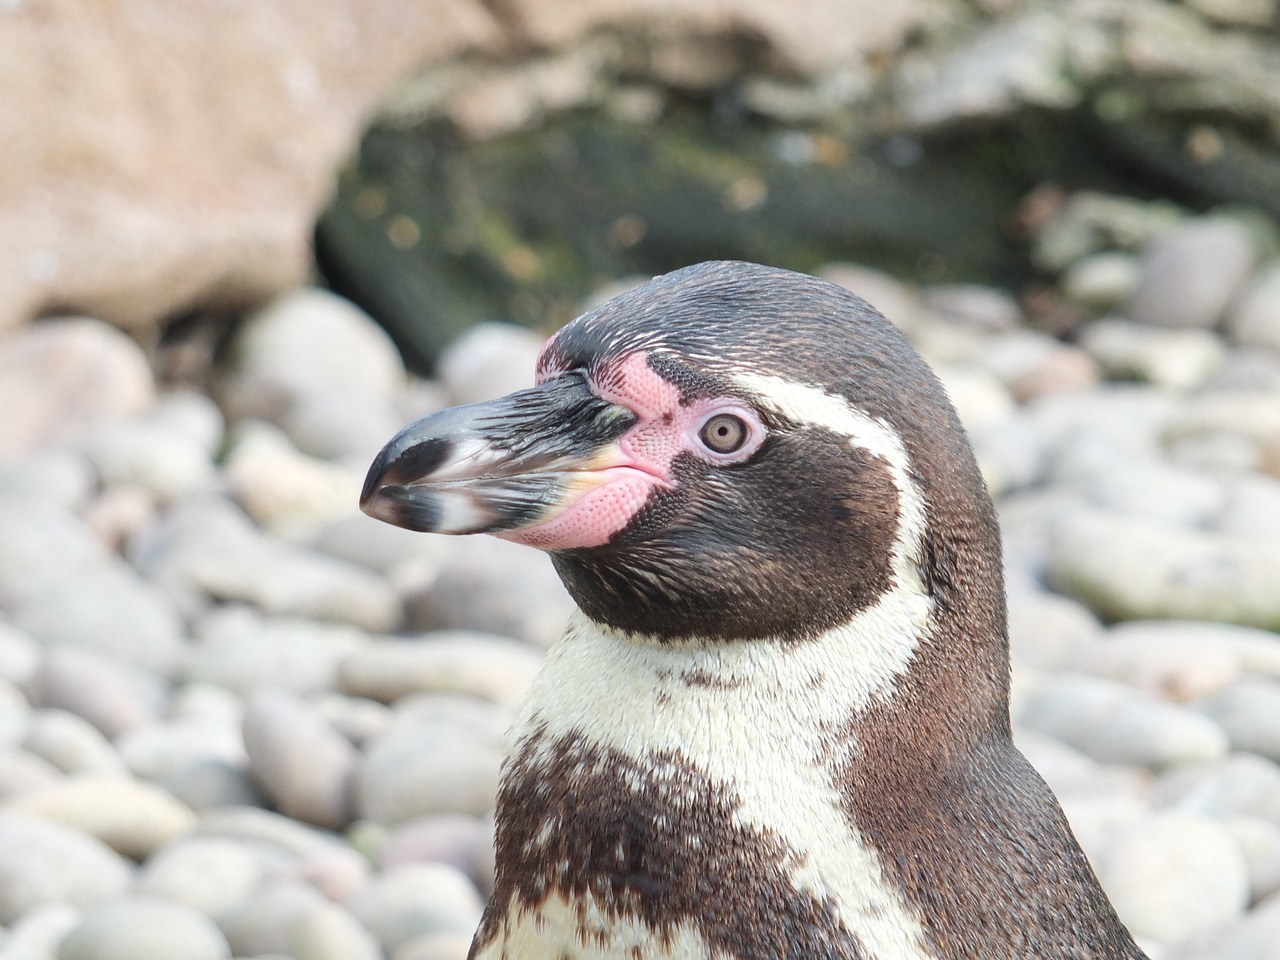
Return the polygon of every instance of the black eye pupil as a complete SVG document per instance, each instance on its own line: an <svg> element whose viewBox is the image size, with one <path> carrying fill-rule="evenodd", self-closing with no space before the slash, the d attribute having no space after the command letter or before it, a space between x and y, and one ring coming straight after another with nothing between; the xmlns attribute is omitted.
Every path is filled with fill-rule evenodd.
<svg viewBox="0 0 1280 960"><path fill-rule="evenodd" d="M713 452L724 454L732 453L742 447L748 436L747 424L740 418L731 414L719 414L710 418L703 426L700 432L700 439Z"/></svg>

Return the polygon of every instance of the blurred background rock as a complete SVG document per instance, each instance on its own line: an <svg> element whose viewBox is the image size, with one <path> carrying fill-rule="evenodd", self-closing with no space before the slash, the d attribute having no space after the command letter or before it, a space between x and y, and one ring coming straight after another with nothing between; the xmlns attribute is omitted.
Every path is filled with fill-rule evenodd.
<svg viewBox="0 0 1280 960"><path fill-rule="evenodd" d="M492 875L489 816L507 719L571 606L544 557L498 541L419 537L366 519L355 502L370 456L410 418L527 384L541 338L588 305L645 276L713 256L751 259L818 273L863 295L905 329L943 378L968 427L1005 525L1019 741L1053 786L1123 916L1157 960L1280 959L1280 58L1278 0L803 0L791 4L713 0L224 0L176 5L150 0L0 0L0 881L0 955L35 959L462 958Z"/></svg>

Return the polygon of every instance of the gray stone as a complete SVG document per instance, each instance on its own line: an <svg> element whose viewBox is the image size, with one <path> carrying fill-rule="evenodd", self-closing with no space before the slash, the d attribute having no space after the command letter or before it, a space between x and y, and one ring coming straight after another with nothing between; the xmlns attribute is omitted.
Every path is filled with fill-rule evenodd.
<svg viewBox="0 0 1280 960"><path fill-rule="evenodd" d="M993 287L974 284L949 284L924 287L920 292L923 307L937 320L984 333L1008 333L1016 330L1022 325L1022 314L1015 299L1006 291Z"/></svg>
<svg viewBox="0 0 1280 960"><path fill-rule="evenodd" d="M235 764L247 763L239 730L236 726L207 721L175 720L137 728L120 735L115 742L116 750L134 775L154 783L167 783L190 766L212 760Z"/></svg>
<svg viewBox="0 0 1280 960"><path fill-rule="evenodd" d="M185 905L209 917L216 917L246 902L254 893L263 879L263 869L259 857L244 844L219 838L187 837L171 843L148 858L137 878L135 889L140 894L159 897Z"/></svg>
<svg viewBox="0 0 1280 960"><path fill-rule="evenodd" d="M1112 464L1109 469L1095 472L1084 480L1083 487L1088 499L1097 507L1133 518L1140 517L1175 526L1202 526L1222 512L1227 501L1227 494L1223 484L1211 477L1156 460L1123 460Z"/></svg>
<svg viewBox="0 0 1280 960"><path fill-rule="evenodd" d="M1043 395L1079 393L1095 387L1100 379L1100 370L1094 359L1081 349L1032 330L1019 330L989 338L990 342L974 359L977 364L997 377L1018 404L1026 404Z"/></svg>
<svg viewBox="0 0 1280 960"><path fill-rule="evenodd" d="M448 931L471 934L479 922L482 902L474 886L459 871L443 864L409 864L387 872L356 893L347 904L352 914L374 935L389 955L406 943L420 936Z"/></svg>
<svg viewBox="0 0 1280 960"><path fill-rule="evenodd" d="M373 519L362 513L349 513L332 521L318 531L312 545L316 550L386 575L395 583L406 581L426 582L437 576L450 551L450 541L445 537L428 536Z"/></svg>
<svg viewBox="0 0 1280 960"><path fill-rule="evenodd" d="M407 640L391 639L370 642L353 651L339 666L339 688L347 693L389 703L415 692L463 693L512 706L523 699L542 661L541 650L528 644L502 637L467 631L442 631Z"/></svg>
<svg viewBox="0 0 1280 960"><path fill-rule="evenodd" d="M1190 220L1153 241L1143 254L1139 285L1128 307L1128 315L1138 323L1177 328L1213 328L1221 321L1227 308L1250 274L1258 258L1250 231L1240 222L1222 217L1205 217Z"/></svg>
<svg viewBox="0 0 1280 960"><path fill-rule="evenodd" d="M970 433L970 440L985 481L992 496L998 499L1013 491L1020 491L1034 486L1043 479L1048 466L1049 448L1046 438L1030 423L1019 414Z"/></svg>
<svg viewBox="0 0 1280 960"><path fill-rule="evenodd" d="M1131 254L1117 251L1107 251L1089 255L1072 264L1062 279L1061 284L1064 295L1071 300L1095 311L1106 312L1115 310L1131 299L1140 281L1141 270L1138 258Z"/></svg>
<svg viewBox="0 0 1280 960"><path fill-rule="evenodd" d="M1214 529L1233 536L1258 538L1275 542L1280 539L1280 479L1259 475L1244 475L1225 480L1226 502L1212 523Z"/></svg>
<svg viewBox="0 0 1280 960"><path fill-rule="evenodd" d="M1168 954L1166 960L1280 960L1280 899L1273 897L1241 920L1221 930L1216 930L1196 938Z"/></svg>
<svg viewBox="0 0 1280 960"><path fill-rule="evenodd" d="M1005 423L1013 416L1016 405L1010 393L995 375L979 367L967 364L945 364L933 362L934 371L942 383L966 430L980 432Z"/></svg>
<svg viewBox="0 0 1280 960"><path fill-rule="evenodd" d="M0 804L55 782L60 778L61 772L46 760L32 753L17 747L0 747Z"/></svg>
<svg viewBox="0 0 1280 960"><path fill-rule="evenodd" d="M468 957L472 938L471 934L447 931L414 938L402 946L395 954L395 960L464 960Z"/></svg>
<svg viewBox="0 0 1280 960"><path fill-rule="evenodd" d="M261 686L271 685L301 693L333 689L336 683L338 667L342 660L366 643L366 634L355 628L300 619L282 618L262 619L242 608L225 608L205 618L197 626L197 641L190 652L186 673L187 679L218 685L244 696Z"/></svg>
<svg viewBox="0 0 1280 960"><path fill-rule="evenodd" d="M1280 262L1262 272L1249 284L1234 307L1228 320L1227 327L1234 341L1240 344L1258 346L1280 351Z"/></svg>
<svg viewBox="0 0 1280 960"><path fill-rule="evenodd" d="M1192 710L1165 703L1109 681L1081 675L1062 674L1051 678L1024 700L1018 719L1023 725L1055 737L1103 763L1124 763L1159 769L1226 757L1228 750L1228 739L1220 727Z"/></svg>
<svg viewBox="0 0 1280 960"><path fill-rule="evenodd" d="M1050 545L1050 580L1055 589L1080 600L1106 620L1181 619L1217 621L1280 630L1280 595L1274 588L1280 580L1280 544L1166 526L1146 519L1099 511L1075 511L1058 523Z"/></svg>
<svg viewBox="0 0 1280 960"><path fill-rule="evenodd" d="M96 728L80 717L59 709L41 709L32 713L21 742L22 747L47 761L64 773L113 774L126 772L125 764L107 740Z"/></svg>
<svg viewBox="0 0 1280 960"><path fill-rule="evenodd" d="M7 937L0 943L0 948L6 957L15 960L56 960L58 945L70 930L80 922L82 911L64 903L49 903L32 908L14 922Z"/></svg>
<svg viewBox="0 0 1280 960"><path fill-rule="evenodd" d="M482 323L471 327L442 352L437 365L441 381L447 392L450 404L463 404L493 399L517 390L533 386L535 363L544 339L523 328L503 323Z"/></svg>
<svg viewBox="0 0 1280 960"><path fill-rule="evenodd" d="M77 715L88 721L110 739L128 730L156 722L168 699L168 686L155 675L125 662L80 649L66 647L50 650L24 688L32 706L58 708Z"/></svg>
<svg viewBox="0 0 1280 960"><path fill-rule="evenodd" d="M385 395L361 390L338 390L329 389L310 392L299 396L284 415L281 425L292 442L302 453L327 460L337 460L365 465L369 464L382 446L404 425L391 399Z"/></svg>
<svg viewBox="0 0 1280 960"><path fill-rule="evenodd" d="M348 911L335 904L322 904L302 914L293 927L291 938L291 954L299 960L382 960L383 955L372 935L362 927Z"/></svg>
<svg viewBox="0 0 1280 960"><path fill-rule="evenodd" d="M358 746L363 746L386 729L392 720L392 712L385 704L368 699L340 694L321 694L314 697L310 702L317 715L349 741Z"/></svg>
<svg viewBox="0 0 1280 960"><path fill-rule="evenodd" d="M77 927L70 931L59 946L58 960L221 960L232 955L226 939L210 919L184 905L152 897L132 897L88 912Z"/></svg>
<svg viewBox="0 0 1280 960"><path fill-rule="evenodd" d="M1228 352L1225 342L1213 331L1196 328L1164 329L1114 317L1109 317L1091 323L1080 332L1079 343L1081 347L1098 362L1104 375L1112 380L1135 380L1185 391L1200 386L1210 380L1226 363Z"/></svg>
<svg viewBox="0 0 1280 960"><path fill-rule="evenodd" d="M1248 872L1242 849L1227 826L1206 817L1166 810L1121 833L1099 877L1123 921L1135 935L1171 945L1241 917L1248 903Z"/></svg>
<svg viewBox="0 0 1280 960"><path fill-rule="evenodd" d="M99 566L107 559L107 552L88 527L69 510L43 498L19 496L0 498L0 607L8 608L22 599L61 580L74 577L87 568Z"/></svg>
<svg viewBox="0 0 1280 960"><path fill-rule="evenodd" d="M1234 751L1258 754L1280 763L1280 683L1258 679L1245 679L1234 684L1202 705L1202 710L1226 732ZM1276 642L1280 648L1280 638Z"/></svg>
<svg viewBox="0 0 1280 960"><path fill-rule="evenodd" d="M1280 825L1255 817L1235 817L1223 821L1239 844L1247 866L1249 881L1249 902L1254 905L1280 891Z"/></svg>
<svg viewBox="0 0 1280 960"><path fill-rule="evenodd" d="M122 561L87 566L75 578L61 578L29 594L12 608L12 623L48 647L62 645L92 649L165 676L173 675L183 647L183 625L163 594L138 576Z"/></svg>
<svg viewBox="0 0 1280 960"><path fill-rule="evenodd" d="M295 540L311 536L326 523L357 510L360 486L368 463L344 466L304 454L294 446L287 435L272 425L259 421L245 421L232 429L227 456L223 460L223 474L233 495L255 521L266 530L286 538Z"/></svg>
<svg viewBox="0 0 1280 960"><path fill-rule="evenodd" d="M1039 590L1011 590L1008 595L1009 627L1011 657L1015 666L1028 666L1045 670L1069 669L1087 656L1088 651L1099 644L1102 633L1101 623L1085 607L1066 597Z"/></svg>
<svg viewBox="0 0 1280 960"><path fill-rule="evenodd" d="M193 758L172 771L161 783L176 798L198 812L225 807L250 806L266 806L267 801L251 778L247 761L236 762L212 757Z"/></svg>
<svg viewBox="0 0 1280 960"><path fill-rule="evenodd" d="M403 364L392 341L377 323L347 300L320 289L300 289L283 296L248 318L238 331L230 348L230 360L220 387L220 397L232 420L256 417L277 422L299 396L321 389L355 389L390 396L404 380Z"/></svg>
<svg viewBox="0 0 1280 960"><path fill-rule="evenodd" d="M128 862L99 841L64 825L20 812L0 810L0 923L10 924L28 911L46 904L61 903L80 908L89 908L124 895L131 881L131 871Z"/></svg>
<svg viewBox="0 0 1280 960"><path fill-rule="evenodd" d="M1108 631L1104 642L1088 650L1079 662L1080 668L1176 702L1198 702L1225 689L1249 672L1280 679L1280 638L1270 632L1226 624L1191 621L1152 621L1119 623Z"/></svg>
<svg viewBox="0 0 1280 960"><path fill-rule="evenodd" d="M406 597L409 630L416 632L443 629L467 629L514 637L546 647L559 638L575 606L552 568L549 558L537 551L490 537L472 537L449 540L449 554L438 577Z"/></svg>
<svg viewBox="0 0 1280 960"><path fill-rule="evenodd" d="M1222 468L1239 467L1261 470L1274 476L1280 475L1280 388L1204 392L1188 398L1164 429L1164 439L1172 455L1176 455L1179 446L1193 441L1210 442L1233 441L1245 449L1233 462L1224 463Z"/></svg>
<svg viewBox="0 0 1280 960"><path fill-rule="evenodd" d="M154 400L155 391L149 362L140 347L128 336L102 322L86 318L66 318L39 322L0 341L0 409L7 411L0 429L0 460L8 460L44 446L77 439L91 429L146 409Z"/></svg>
<svg viewBox="0 0 1280 960"><path fill-rule="evenodd" d="M493 842L492 824L477 817L454 814L445 814L424 817L403 823L388 834L378 853L378 866L385 873L405 863L440 862L455 867L481 886L480 879L476 877L478 855L482 848L491 846Z"/></svg>
<svg viewBox="0 0 1280 960"><path fill-rule="evenodd" d="M1187 5L1214 23L1226 26L1241 27L1268 28L1274 26L1277 15L1280 11L1275 0L1185 0Z"/></svg>
<svg viewBox="0 0 1280 960"><path fill-rule="evenodd" d="M135 860L143 860L155 850L192 830L196 822L194 813L166 792L150 784L117 776L81 775L54 782L30 791L10 801L7 808L64 824L101 841L122 855Z"/></svg>
<svg viewBox="0 0 1280 960"><path fill-rule="evenodd" d="M405 716L369 744L357 774L356 799L359 815L379 823L392 825L426 815L445 813L484 814L492 809L504 747L499 738L478 724L503 725L498 713L478 717L448 712Z"/></svg>
<svg viewBox="0 0 1280 960"><path fill-rule="evenodd" d="M1171 771L1157 781L1153 799L1157 804L1221 819L1234 816L1258 817L1280 825L1280 767L1265 759L1250 754L1239 754L1226 759Z"/></svg>
<svg viewBox="0 0 1280 960"><path fill-rule="evenodd" d="M29 636L6 622L0 620L0 679L19 685L26 683L38 668L42 654L42 649L38 643Z"/></svg>
<svg viewBox="0 0 1280 960"><path fill-rule="evenodd" d="M823 279L849 290L869 303L901 330L910 333L920 321L923 308L917 293L888 273L859 264L838 262L825 265L816 272Z"/></svg>
<svg viewBox="0 0 1280 960"><path fill-rule="evenodd" d="M92 466L84 455L71 447L53 447L39 450L20 459L0 464L0 498L22 498L47 500L67 510L77 510L88 500L95 487L97 479Z"/></svg>
<svg viewBox="0 0 1280 960"><path fill-rule="evenodd" d="M192 617L213 600L250 603L269 615L301 616L350 624L379 632L395 628L404 614L397 596L385 579L352 564L310 552L264 536L243 513L225 499L210 497L188 501L171 512L137 549L137 567L167 592L182 612Z"/></svg>
<svg viewBox="0 0 1280 960"><path fill-rule="evenodd" d="M219 916L218 923L236 956L241 957L274 954L292 956L294 930L303 917L324 905L324 898L314 887L296 880L278 879L264 884L252 896Z"/></svg>
<svg viewBox="0 0 1280 960"><path fill-rule="evenodd" d="M1138 251L1182 221L1185 215L1178 207L1166 201L1143 201L1129 197L1108 195L1089 191L1079 191L1069 197L1035 236L1032 252L1032 260L1044 270L1057 273L1090 254L1111 250Z"/></svg>
<svg viewBox="0 0 1280 960"><path fill-rule="evenodd" d="M282 813L327 829L342 830L352 819L350 788L357 757L355 748L321 718L300 698L281 689L264 689L250 700L243 727L244 741L254 779Z"/></svg>

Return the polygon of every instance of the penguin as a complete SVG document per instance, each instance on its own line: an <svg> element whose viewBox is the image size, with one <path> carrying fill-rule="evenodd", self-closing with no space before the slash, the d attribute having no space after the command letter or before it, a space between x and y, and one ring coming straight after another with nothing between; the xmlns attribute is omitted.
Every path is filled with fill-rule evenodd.
<svg viewBox="0 0 1280 960"><path fill-rule="evenodd" d="M368 515L413 530L450 534L485 533L546 551L579 609L549 653L516 720L496 799L496 883L469 954L473 960L1133 960L1144 957L1110 905L1052 793L1011 741L1006 610L998 520L964 432L938 380L896 327L852 292L806 275L742 262L709 262L662 275L586 313L553 335L537 357L535 386L500 399L436 412L404 429L375 457L360 499Z"/></svg>

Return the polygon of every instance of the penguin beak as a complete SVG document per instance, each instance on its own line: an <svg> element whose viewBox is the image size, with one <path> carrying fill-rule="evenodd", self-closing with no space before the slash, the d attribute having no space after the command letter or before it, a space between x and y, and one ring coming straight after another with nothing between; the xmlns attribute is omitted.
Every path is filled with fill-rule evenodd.
<svg viewBox="0 0 1280 960"><path fill-rule="evenodd" d="M617 441L636 421L636 415L626 408L601 399L592 393L585 374L571 371L535 387L492 401L440 410L406 427L381 450L370 467L361 495L360 508L370 516L411 530L449 534L500 533L530 527L553 519L592 489L609 481L609 469L626 463Z"/></svg>

